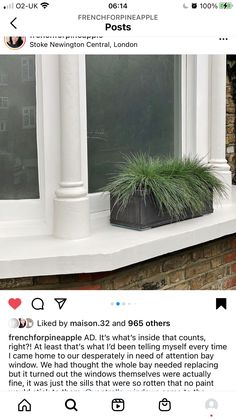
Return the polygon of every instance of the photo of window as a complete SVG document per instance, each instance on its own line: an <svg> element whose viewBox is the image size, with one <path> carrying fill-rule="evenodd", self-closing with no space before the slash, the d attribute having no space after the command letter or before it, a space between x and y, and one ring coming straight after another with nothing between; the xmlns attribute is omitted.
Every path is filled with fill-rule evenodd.
<svg viewBox="0 0 236 419"><path fill-rule="evenodd" d="M22 55L0 56L0 179L0 289L94 289L155 290L236 289L235 258L236 239L234 226L236 218L235 174L236 120L236 55L230 55L71 55ZM118 181L118 172L133 158L139 165L128 167L124 185L130 184L136 175L142 177L144 168L151 175L166 162L169 171L162 178L162 187L155 174L154 191L159 190L161 204L158 210L161 215L169 208L169 224L162 222L158 227L151 225L141 231L114 225L110 216L115 205L109 192L111 179ZM144 198L142 204L133 204L130 217L137 219L141 207L144 212L148 200L143 192L147 177L141 179L140 186L132 189L130 201L138 191ZM203 168L208 177L214 175L205 193L197 193L197 187ZM185 218L187 194L189 205L195 203L199 209L200 198L207 204L201 212L191 210ZM163 185L169 182L177 166L180 176L170 188L168 195ZM172 199L181 188L186 192L176 206ZM127 197L125 187L120 186L121 197ZM176 209L178 217L173 215Z"/></svg>

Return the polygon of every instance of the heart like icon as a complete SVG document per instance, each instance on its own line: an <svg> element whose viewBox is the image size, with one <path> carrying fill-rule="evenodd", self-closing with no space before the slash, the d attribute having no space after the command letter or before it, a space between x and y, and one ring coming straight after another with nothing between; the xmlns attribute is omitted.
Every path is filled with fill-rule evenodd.
<svg viewBox="0 0 236 419"><path fill-rule="evenodd" d="M18 308L21 304L22 300L21 302L21 299L17 298L13 298L9 299L8 303L14 310Z"/></svg>

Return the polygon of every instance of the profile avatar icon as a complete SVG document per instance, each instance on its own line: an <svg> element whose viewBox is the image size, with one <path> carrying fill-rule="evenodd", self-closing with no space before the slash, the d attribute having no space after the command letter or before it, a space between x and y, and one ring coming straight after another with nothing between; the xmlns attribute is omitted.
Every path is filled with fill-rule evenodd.
<svg viewBox="0 0 236 419"><path fill-rule="evenodd" d="M32 328L34 324L33 320L30 318L11 318L9 321L9 327L12 328Z"/></svg>
<svg viewBox="0 0 236 419"><path fill-rule="evenodd" d="M19 49L23 47L26 41L26 38L21 36L9 36L11 37L6 37L4 38L5 44L11 49L15 49L13 50Z"/></svg>
<svg viewBox="0 0 236 419"><path fill-rule="evenodd" d="M19 326L17 327L21 328L25 328L26 326L26 320L22 318L19 318Z"/></svg>

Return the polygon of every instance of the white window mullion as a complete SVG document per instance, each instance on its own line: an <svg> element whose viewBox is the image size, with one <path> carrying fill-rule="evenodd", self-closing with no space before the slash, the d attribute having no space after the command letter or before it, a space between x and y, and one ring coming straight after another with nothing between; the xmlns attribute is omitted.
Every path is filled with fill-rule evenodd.
<svg viewBox="0 0 236 419"><path fill-rule="evenodd" d="M209 135L210 139L209 152L209 162L214 168L217 175L226 185L228 193L227 197L223 203L231 203L232 185L232 176L229 165L227 162L225 154L226 118L226 55L209 55L210 67L210 78L211 82L210 87L210 97L209 116L210 124Z"/></svg>
<svg viewBox="0 0 236 419"><path fill-rule="evenodd" d="M181 124L182 114L182 69L185 64L185 60L183 58L179 59L179 56L175 56L174 59L174 157L180 157L182 153L182 140L181 142L182 134L182 128Z"/></svg>
<svg viewBox="0 0 236 419"><path fill-rule="evenodd" d="M209 74L208 55L190 55L186 57L185 81L182 74L183 86L182 93L184 106L182 120L183 146L182 153L183 156L198 156L207 162L209 155Z"/></svg>
<svg viewBox="0 0 236 419"><path fill-rule="evenodd" d="M60 73L60 105L61 134L60 138L61 142L61 156L60 179L59 186L55 192L56 196L54 200L54 235L59 238L72 239L87 237L90 231L89 218L89 202L86 188L84 182L83 175L82 162L87 161L87 155L83 155L84 149L83 142L87 141L86 133L84 129L86 125L84 106L86 102L84 97L85 91L84 87L86 82L83 56L63 55L59 57Z"/></svg>

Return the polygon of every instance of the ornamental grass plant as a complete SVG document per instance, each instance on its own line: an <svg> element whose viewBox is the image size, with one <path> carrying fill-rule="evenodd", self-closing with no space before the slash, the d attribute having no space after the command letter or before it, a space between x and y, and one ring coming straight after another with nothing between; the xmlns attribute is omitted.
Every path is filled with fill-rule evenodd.
<svg viewBox="0 0 236 419"><path fill-rule="evenodd" d="M205 163L197 157L180 159L174 158L162 159L139 153L125 156L124 161L118 165L117 170L104 190L109 191L113 199L114 206L118 206L119 211L124 210L133 196L139 191L145 203L147 197L151 197L154 203L158 204L158 211L162 213L167 212L170 217L175 220L182 219L190 213L193 216L202 212L207 207L212 205L212 196L223 198L226 194L226 189L224 183L215 176L213 167Z"/></svg>

